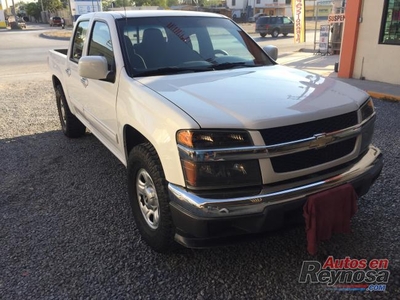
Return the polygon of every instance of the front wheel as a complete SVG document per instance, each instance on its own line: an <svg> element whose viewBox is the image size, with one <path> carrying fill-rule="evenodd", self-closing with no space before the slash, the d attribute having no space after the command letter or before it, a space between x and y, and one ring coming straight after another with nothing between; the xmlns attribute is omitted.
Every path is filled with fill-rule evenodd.
<svg viewBox="0 0 400 300"><path fill-rule="evenodd" d="M173 224L169 207L167 184L165 178L161 163L153 146L148 143L143 143L133 148L129 156L128 163L128 187L129 199L133 215L138 229L145 242L156 251L163 253L173 250L176 245L174 240L175 228Z"/></svg>

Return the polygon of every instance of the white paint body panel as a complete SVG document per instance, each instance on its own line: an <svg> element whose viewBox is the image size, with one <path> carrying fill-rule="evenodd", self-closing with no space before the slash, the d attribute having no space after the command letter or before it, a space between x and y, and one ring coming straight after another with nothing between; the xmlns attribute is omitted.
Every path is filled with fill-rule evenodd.
<svg viewBox="0 0 400 300"><path fill-rule="evenodd" d="M356 110L369 97L365 92L341 82L302 71L286 67L276 65L271 66L189 74L170 76L148 77L138 80L162 95L181 108L196 120L202 128L234 128L257 129L269 128L306 122L329 117Z"/></svg>
<svg viewBox="0 0 400 300"><path fill-rule="evenodd" d="M122 12L91 14L85 17L90 19L89 29L94 20L104 20L110 24L116 65L116 82L103 93L99 90L94 93L96 99L90 99L88 107L97 108L92 110L93 114L100 112L100 116L94 116L90 119L76 111L86 111L82 103L71 102L71 96L79 92L80 85L68 86L69 81L63 72L65 65L60 63L60 55L50 54L49 59L49 66L64 88L71 110L101 141L123 164L127 165L124 141L124 127L128 125L134 128L150 141L159 155L167 181L180 186L185 186L176 140L176 132L181 129L211 128L256 130L300 123L329 117L356 110L369 97L365 92L335 80L278 65L264 67L246 68L175 75L129 78L124 68L122 54L113 18L123 18ZM149 11L145 12L127 12L128 17L136 17L167 15L211 15L204 13ZM76 65L69 64L73 76L79 76ZM96 89L100 89L103 84L94 84L89 81L89 85ZM261 144L263 139L259 139L255 144ZM80 78L75 78L74 82L80 82ZM104 133L108 127L108 138ZM76 99L83 97L78 95Z"/></svg>

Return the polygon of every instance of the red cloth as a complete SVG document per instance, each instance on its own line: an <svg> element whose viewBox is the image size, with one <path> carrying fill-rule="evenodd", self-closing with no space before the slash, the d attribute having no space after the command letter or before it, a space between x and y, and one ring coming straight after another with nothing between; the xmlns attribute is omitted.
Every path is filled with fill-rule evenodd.
<svg viewBox="0 0 400 300"><path fill-rule="evenodd" d="M306 221L307 247L308 252L312 255L315 255L317 251L317 242L330 239L332 233L350 233L350 220L357 210L357 195L351 184L346 184L309 196L303 208L303 215Z"/></svg>

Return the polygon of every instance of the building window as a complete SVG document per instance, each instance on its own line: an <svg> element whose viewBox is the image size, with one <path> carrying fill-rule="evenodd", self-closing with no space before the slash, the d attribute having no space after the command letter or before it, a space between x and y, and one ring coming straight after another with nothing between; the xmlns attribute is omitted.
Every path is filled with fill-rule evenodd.
<svg viewBox="0 0 400 300"><path fill-rule="evenodd" d="M236 0L232 0L232 6L235 6L236 4Z"/></svg>
<svg viewBox="0 0 400 300"><path fill-rule="evenodd" d="M286 0L285 4L286 2L286 5L291 5L291 1L293 0Z"/></svg>
<svg viewBox="0 0 400 300"><path fill-rule="evenodd" d="M277 3L279 1L277 0L273 0L274 3Z"/></svg>
<svg viewBox="0 0 400 300"><path fill-rule="evenodd" d="M400 0L386 0L383 13L382 20L380 39L380 44L385 44L400 45Z"/></svg>
<svg viewBox="0 0 400 300"><path fill-rule="evenodd" d="M256 4L260 4L261 0L256 0Z"/></svg>

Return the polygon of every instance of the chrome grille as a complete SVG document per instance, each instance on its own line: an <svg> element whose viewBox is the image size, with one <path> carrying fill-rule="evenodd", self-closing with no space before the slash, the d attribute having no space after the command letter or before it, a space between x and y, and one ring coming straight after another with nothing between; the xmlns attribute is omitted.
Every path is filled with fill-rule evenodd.
<svg viewBox="0 0 400 300"><path fill-rule="evenodd" d="M352 138L347 140L329 145L325 148L308 150L287 155L279 156L271 158L271 162L274 170L277 173L289 172L303 169L315 166L335 160L340 158L349 154L353 151L356 142L356 138Z"/></svg>
<svg viewBox="0 0 400 300"><path fill-rule="evenodd" d="M316 134L321 133L327 133L339 130L353 126L358 123L357 111L353 112L319 120L304 123L273 128L260 130L262 136L266 145L271 145L289 142L306 138L312 137Z"/></svg>

